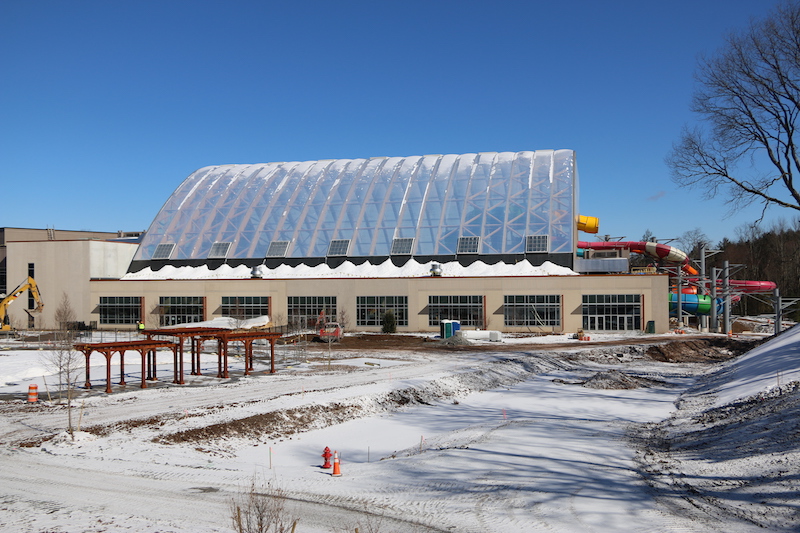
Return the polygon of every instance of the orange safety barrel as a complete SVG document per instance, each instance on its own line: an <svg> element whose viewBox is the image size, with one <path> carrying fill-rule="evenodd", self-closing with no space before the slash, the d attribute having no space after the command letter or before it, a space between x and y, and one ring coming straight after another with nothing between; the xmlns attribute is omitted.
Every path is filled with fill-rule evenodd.
<svg viewBox="0 0 800 533"><path fill-rule="evenodd" d="M38 401L38 385L33 384L29 386L28 395L28 402L33 403Z"/></svg>

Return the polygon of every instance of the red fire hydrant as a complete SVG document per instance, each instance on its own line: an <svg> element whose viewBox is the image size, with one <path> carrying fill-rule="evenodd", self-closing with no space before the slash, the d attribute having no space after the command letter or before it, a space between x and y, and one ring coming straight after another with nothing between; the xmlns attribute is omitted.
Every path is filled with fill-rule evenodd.
<svg viewBox="0 0 800 533"><path fill-rule="evenodd" d="M330 459L333 455L329 447L325 447L322 457L324 458L325 462L322 467L323 468L331 468L332 466L330 462Z"/></svg>

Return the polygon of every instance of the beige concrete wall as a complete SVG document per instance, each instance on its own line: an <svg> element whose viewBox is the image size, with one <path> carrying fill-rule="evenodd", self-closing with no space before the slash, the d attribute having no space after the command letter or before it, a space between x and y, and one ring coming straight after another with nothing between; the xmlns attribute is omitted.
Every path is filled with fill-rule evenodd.
<svg viewBox="0 0 800 533"><path fill-rule="evenodd" d="M409 325L397 331L438 331L438 326L429 326L427 313L428 297L432 295L484 295L488 329L526 332L536 328L505 328L503 321L504 295L521 294L558 294L562 296L562 327L559 332L574 332L582 326L582 294L638 294L642 296L642 328L652 319L655 323L657 332L665 332L669 329L667 304L668 284L667 275L598 275L591 276L508 277L504 278L428 278L354 279L210 280L92 281L90 300L95 307L87 320L100 321L96 308L100 296L141 296L145 297L146 321L147 326L157 323L157 316L152 314L161 296L205 296L207 303L207 320L220 315L221 296L240 296L255 295L272 297L272 317L287 317L287 296L336 296L338 309L345 309L350 320L350 328L355 330L356 308L356 296L408 296ZM357 327L358 330L377 331L379 327Z"/></svg>
<svg viewBox="0 0 800 533"><path fill-rule="evenodd" d="M92 279L118 279L124 276L138 248L137 244L113 242L101 241L89 241L88 245L89 259L88 257L89 271L89 277Z"/></svg>
<svg viewBox="0 0 800 533"><path fill-rule="evenodd" d="M27 279L29 262L34 264L34 277L45 305L42 313L36 317L35 328L56 328L55 313L64 295L66 295L78 321L87 321L96 302L91 302L90 273L95 272L118 279L123 275L137 247L134 243L81 240L75 241L7 242L7 268L8 292ZM28 317L26 312L28 296L27 291L9 306L9 316L13 326L18 329L27 329Z"/></svg>

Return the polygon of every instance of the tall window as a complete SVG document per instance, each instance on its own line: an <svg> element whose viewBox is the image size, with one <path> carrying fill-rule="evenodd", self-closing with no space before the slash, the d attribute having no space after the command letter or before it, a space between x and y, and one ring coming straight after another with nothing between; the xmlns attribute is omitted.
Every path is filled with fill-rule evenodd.
<svg viewBox="0 0 800 533"><path fill-rule="evenodd" d="M504 300L504 319L507 326L561 327L561 295L505 295Z"/></svg>
<svg viewBox="0 0 800 533"><path fill-rule="evenodd" d="M7 293L8 291L7 287L6 266L6 260L3 258L0 262L0 293Z"/></svg>
<svg viewBox="0 0 800 533"><path fill-rule="evenodd" d="M333 296L290 296L288 299L287 311L289 324L301 328L314 327L319 319L322 318L326 321L336 321L337 317L337 297Z"/></svg>
<svg viewBox="0 0 800 533"><path fill-rule="evenodd" d="M32 292L29 289L28 294L27 309L32 310L36 308L36 302ZM28 277L35 279L35 263L28 263ZM28 328L30 329L35 327L35 319L29 312L28 317Z"/></svg>
<svg viewBox="0 0 800 533"><path fill-rule="evenodd" d="M221 311L223 316L232 317L240 319L248 319L263 316L268 316L270 313L270 297L266 296L229 296L227 297L222 297L222 302Z"/></svg>
<svg viewBox="0 0 800 533"><path fill-rule="evenodd" d="M397 326L408 326L408 296L358 296L356 300L356 312L357 316L356 321L356 326L382 326L382 317L387 311L391 311L395 317Z"/></svg>
<svg viewBox="0 0 800 533"><path fill-rule="evenodd" d="M135 296L101 296L99 303L100 324L134 324L141 320L142 316L142 297Z"/></svg>
<svg viewBox="0 0 800 533"><path fill-rule="evenodd" d="M429 316L429 326L438 326L441 320L456 320L460 321L461 325L480 327L484 327L484 319L483 296L450 296L429 296L428 308Z"/></svg>
<svg viewBox="0 0 800 533"><path fill-rule="evenodd" d="M205 316L205 298L198 296L175 296L171 297L159 297L160 326L168 326L203 321Z"/></svg>
<svg viewBox="0 0 800 533"><path fill-rule="evenodd" d="M641 298L639 294L599 294L597 295L583 295L583 302L582 309L584 330L595 331L641 330Z"/></svg>

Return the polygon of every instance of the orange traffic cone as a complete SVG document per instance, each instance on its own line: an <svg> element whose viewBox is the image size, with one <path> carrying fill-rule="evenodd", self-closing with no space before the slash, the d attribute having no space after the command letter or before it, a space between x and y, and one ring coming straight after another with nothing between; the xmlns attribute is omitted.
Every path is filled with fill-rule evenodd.
<svg viewBox="0 0 800 533"><path fill-rule="evenodd" d="M334 451L333 471L331 475L335 477L343 476L342 475L340 468L340 463L338 455L338 451Z"/></svg>

